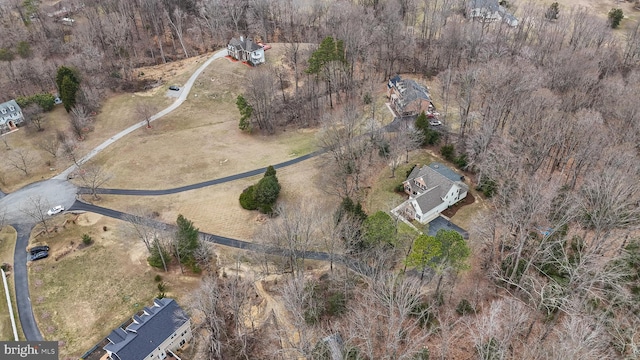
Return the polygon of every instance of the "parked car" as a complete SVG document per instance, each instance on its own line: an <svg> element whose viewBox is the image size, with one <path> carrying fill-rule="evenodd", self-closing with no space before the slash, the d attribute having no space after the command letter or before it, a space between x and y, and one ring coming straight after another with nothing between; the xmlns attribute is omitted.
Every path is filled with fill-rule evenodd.
<svg viewBox="0 0 640 360"><path fill-rule="evenodd" d="M41 245L43 246L36 246L30 249L29 251L31 255L33 255L39 252L46 252L50 250L49 246L45 245Z"/></svg>
<svg viewBox="0 0 640 360"><path fill-rule="evenodd" d="M429 123L431 126L438 126L442 125L441 121L437 120L430 120Z"/></svg>
<svg viewBox="0 0 640 360"><path fill-rule="evenodd" d="M48 257L48 251L41 251L30 255L29 257L29 261L34 261Z"/></svg>
<svg viewBox="0 0 640 360"><path fill-rule="evenodd" d="M169 90L175 91L179 91L180 89L179 87L175 85L171 85L169 88Z"/></svg>
<svg viewBox="0 0 640 360"><path fill-rule="evenodd" d="M47 213L50 216L57 214L63 211L64 211L64 207L62 205L58 205L48 210Z"/></svg>

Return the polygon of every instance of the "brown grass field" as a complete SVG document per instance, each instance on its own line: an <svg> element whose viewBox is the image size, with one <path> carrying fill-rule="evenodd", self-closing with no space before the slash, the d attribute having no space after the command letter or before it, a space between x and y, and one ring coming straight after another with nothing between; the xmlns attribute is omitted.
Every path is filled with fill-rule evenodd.
<svg viewBox="0 0 640 360"><path fill-rule="evenodd" d="M149 305L158 292L154 277L159 273L168 287L167 296L181 301L200 284L199 276L181 275L177 265L167 273L151 268L146 262L147 251L142 242L118 235L123 222L92 214L84 214L79 216L67 215L68 220L76 219L74 225L71 221L56 233L41 236L30 241L46 242L51 248L49 257L29 264L30 292L35 316L41 331L46 339L63 341L60 350L60 358L73 357L77 358L107 335L113 329L143 307ZM82 246L81 235L87 233L94 239L94 243L87 247ZM103 226L107 226L108 231L103 231Z"/></svg>

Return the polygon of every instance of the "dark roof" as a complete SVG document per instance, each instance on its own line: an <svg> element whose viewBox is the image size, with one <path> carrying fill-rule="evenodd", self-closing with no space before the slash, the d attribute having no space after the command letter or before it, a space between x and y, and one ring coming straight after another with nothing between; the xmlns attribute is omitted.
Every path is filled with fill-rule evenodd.
<svg viewBox="0 0 640 360"><path fill-rule="evenodd" d="M472 0L470 3L470 8L474 9L476 8L488 10L492 12L497 12L500 6L498 0Z"/></svg>
<svg viewBox="0 0 640 360"><path fill-rule="evenodd" d="M432 162L434 163L429 164L429 167L447 178L453 181L461 181L463 177L463 176L457 173L448 167L443 164L436 162Z"/></svg>
<svg viewBox="0 0 640 360"><path fill-rule="evenodd" d="M398 75L395 76L389 79L389 83L388 85L389 87L396 86L396 85L400 80L401 82L401 77Z"/></svg>
<svg viewBox="0 0 640 360"><path fill-rule="evenodd" d="M255 43L249 38L245 38L241 37L241 39L234 38L233 37L229 43L229 44L237 49L243 50L245 51L252 52L258 50L262 48L261 46Z"/></svg>
<svg viewBox="0 0 640 360"><path fill-rule="evenodd" d="M405 106L418 99L422 99L424 100L431 101L430 96L426 87L419 84L415 81L410 79L401 79L398 75L390 80L391 85L396 88L399 95L398 102L401 108L404 108Z"/></svg>
<svg viewBox="0 0 640 360"><path fill-rule="evenodd" d="M139 360L143 359L170 336L189 319L187 315L173 299L165 298L163 299L155 299L153 307L149 308L145 307L145 313L141 316L133 316L135 321L128 326L126 331L120 328L116 329L107 337L112 343L105 346L104 349L113 352L121 360ZM141 324L134 322L142 320Z"/></svg>

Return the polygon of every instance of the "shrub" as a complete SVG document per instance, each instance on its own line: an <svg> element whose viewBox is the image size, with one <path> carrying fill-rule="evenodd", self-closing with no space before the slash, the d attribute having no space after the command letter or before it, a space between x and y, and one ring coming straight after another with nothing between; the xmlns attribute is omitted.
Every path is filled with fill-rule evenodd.
<svg viewBox="0 0 640 360"><path fill-rule="evenodd" d="M161 275L157 274L154 279L155 282L159 282L163 280L162 279Z"/></svg>
<svg viewBox="0 0 640 360"><path fill-rule="evenodd" d="M394 189L394 191L400 193L404 193L404 183L401 183L397 185Z"/></svg>
<svg viewBox="0 0 640 360"><path fill-rule="evenodd" d="M491 179L485 177L476 188L476 190L481 192L483 193L485 197L490 198L494 195L497 189L497 184Z"/></svg>
<svg viewBox="0 0 640 360"><path fill-rule="evenodd" d="M455 149L453 145L449 144L450 145L445 145L441 147L440 152L443 157L447 160L453 162L455 159Z"/></svg>
<svg viewBox="0 0 640 360"><path fill-rule="evenodd" d="M257 204L255 200L254 193L255 186L251 185L245 189L244 190L240 196L239 200L240 204L244 209L249 210L256 210L257 208Z"/></svg>
<svg viewBox="0 0 640 360"><path fill-rule="evenodd" d="M467 158L466 154L462 154L454 159L454 163L458 168L463 169L467 166L468 162L467 163Z"/></svg>
<svg viewBox="0 0 640 360"><path fill-rule="evenodd" d="M87 234L83 234L82 237L82 241L84 245L90 245L93 241L93 239Z"/></svg>
<svg viewBox="0 0 640 360"><path fill-rule="evenodd" d="M328 297L327 302L327 306L326 311L327 315L333 316L342 315L346 310L346 298L342 292L338 292Z"/></svg>
<svg viewBox="0 0 640 360"><path fill-rule="evenodd" d="M254 196L255 202L260 206L268 205L269 207L275 203L280 192L281 188L280 184L275 176L268 176L261 179L255 186L254 192Z"/></svg>
<svg viewBox="0 0 640 360"><path fill-rule="evenodd" d="M608 14L608 20L610 25L613 29L617 28L624 17L623 10L619 8L617 9L611 9Z"/></svg>
<svg viewBox="0 0 640 360"><path fill-rule="evenodd" d="M475 313L475 310L471 305L467 299L462 299L459 303L456 308L456 312L460 315L465 315Z"/></svg>
<svg viewBox="0 0 640 360"><path fill-rule="evenodd" d="M157 283L158 293L156 297L159 299L162 299L166 297L166 284L163 282Z"/></svg>
<svg viewBox="0 0 640 360"><path fill-rule="evenodd" d="M103 226L103 231L106 231L104 232L108 231L108 227L107 226Z"/></svg>

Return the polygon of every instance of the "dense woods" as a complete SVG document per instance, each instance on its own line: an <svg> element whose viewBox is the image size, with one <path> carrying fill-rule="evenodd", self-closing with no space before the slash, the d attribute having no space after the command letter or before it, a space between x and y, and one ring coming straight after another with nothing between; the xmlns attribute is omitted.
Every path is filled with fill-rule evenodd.
<svg viewBox="0 0 640 360"><path fill-rule="evenodd" d="M93 110L107 91L133 91L148 86L137 81L136 67L173 61L224 47L233 35L286 44L285 62L266 66L253 73L243 98L255 122L247 126L270 134L286 126L321 127L320 143L326 149L325 192L343 199L361 201L363 180L386 135L378 133L374 122L366 129L355 125L363 118L376 120L368 105L391 74L408 73L424 77L440 110L445 135L405 133L413 145L385 140L400 156L423 143L445 145L465 158L463 166L479 189L490 184L489 210L475 220L468 243L473 259L469 276L480 286L458 285L462 264L448 266L454 270L429 272L422 254L414 254L408 263L419 268L416 277L404 276L388 269L402 267L411 240L361 238L368 232L362 217L349 214L338 219L285 212L263 237L289 250L284 268L292 273L281 294L293 316L295 329L272 328L279 341L262 344L265 329L254 329L238 318L244 306L238 293L247 286L242 279L209 279L197 304L206 321L200 349L212 358L331 358L324 337L340 332L343 351L349 359L450 359L466 354L479 359L640 358L639 278L640 172L640 108L635 97L640 89L640 25L627 30L612 30L605 14L596 15L583 8L555 8L549 16L549 4L509 1L509 8L521 21L516 28L501 22L471 21L465 1L379 0L327 1L295 0L90 0L59 3L72 11L61 15L43 2L14 0L0 4L0 59L2 100L45 92L56 92L56 71L62 64L79 72L78 103ZM365 267L335 272L320 280L306 278L296 256L314 248L366 262ZM283 236L303 227L309 236ZM61 16L73 17L72 27L62 22ZM430 239L421 239L424 248Z"/></svg>

